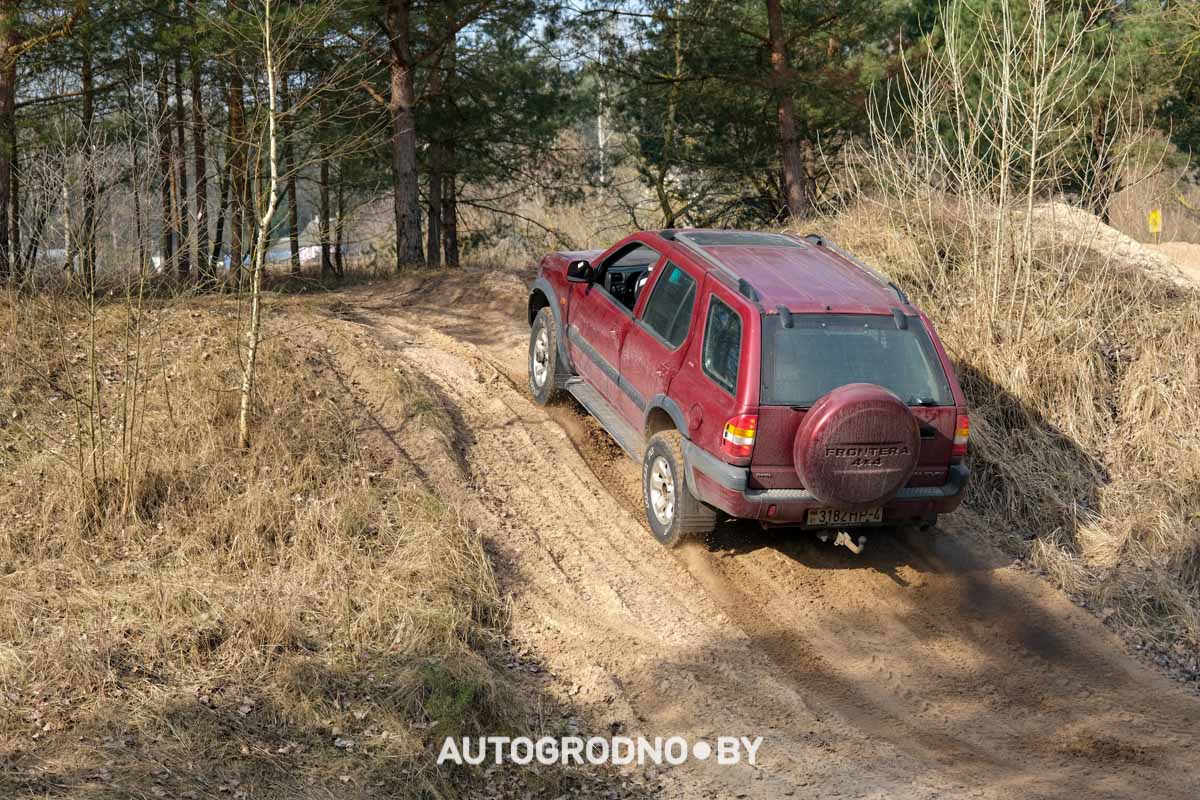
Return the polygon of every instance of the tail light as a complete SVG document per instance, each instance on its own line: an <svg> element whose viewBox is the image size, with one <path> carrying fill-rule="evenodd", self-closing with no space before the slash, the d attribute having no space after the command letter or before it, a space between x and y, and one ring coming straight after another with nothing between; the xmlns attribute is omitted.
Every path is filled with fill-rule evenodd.
<svg viewBox="0 0 1200 800"><path fill-rule="evenodd" d="M962 461L965 457L967 452L969 435L969 417L965 414L959 414L956 421L955 430L951 452L951 459L952 463L957 463Z"/></svg>
<svg viewBox="0 0 1200 800"><path fill-rule="evenodd" d="M757 426L757 415L739 415L728 420L725 424L722 436L721 448L723 452L732 457L741 459L748 458L752 456Z"/></svg>

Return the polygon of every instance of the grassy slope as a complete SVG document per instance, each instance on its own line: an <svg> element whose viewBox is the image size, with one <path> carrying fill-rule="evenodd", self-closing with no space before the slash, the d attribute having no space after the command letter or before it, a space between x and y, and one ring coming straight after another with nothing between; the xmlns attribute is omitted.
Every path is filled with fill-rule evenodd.
<svg viewBox="0 0 1200 800"><path fill-rule="evenodd" d="M259 382L254 442L248 454L233 450L236 409L238 306L230 299L207 298L148 304L140 343L130 335L131 308L109 303L96 315L96 371L104 420L92 435L88 411L68 398L75 393L87 404L91 323L85 308L67 298L2 295L0 303L0 680L0 795L121 796L439 796L467 793L481 774L437 771L432 760L443 735L528 731L528 708L544 701L502 669L503 606L479 533L465 512L451 420L412 369L388 363L352 322L330 318L327 301L272 300ZM571 774L510 771L485 778L494 786L570 788ZM127 392L135 359L145 388ZM90 452L102 440L94 478ZM133 415L122 415L133 396L140 404Z"/></svg>
<svg viewBox="0 0 1200 800"><path fill-rule="evenodd" d="M1200 643L1200 450L1200 293L1186 291L1111 257L1093 242L1042 236L1035 251L1033 276L1017 274L1006 253L998 287L999 323L987 321L994 285L988 277L994 262L981 234L949 207L885 211L861 205L827 222L826 231L843 246L886 268L933 318L955 361L971 406L973 478L967 502L994 524L995 540L1010 552L1027 557L1055 581L1137 638L1186 658ZM1014 287L1029 279L1033 300L1022 329Z"/></svg>

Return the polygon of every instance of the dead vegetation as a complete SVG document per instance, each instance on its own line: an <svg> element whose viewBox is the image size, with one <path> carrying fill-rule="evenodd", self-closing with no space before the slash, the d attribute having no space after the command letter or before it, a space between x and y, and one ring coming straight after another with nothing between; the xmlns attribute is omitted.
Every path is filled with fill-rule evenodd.
<svg viewBox="0 0 1200 800"><path fill-rule="evenodd" d="M1155 645L1192 653L1200 640L1200 522L1195 506L1200 486L1200 295L1168 261L1105 225L1079 205L1104 209L1123 175L1145 173L1148 134L1115 66L1103 74L1078 72L1078 58L1106 45L1099 16L1054 15L1040 1L1020 20L1000 9L977 18L963 3L946 6L946 48L902 73L891 93L872 111L872 139L858 151L851 177L860 202L828 222L832 233L846 246L891 272L933 318L950 351L972 408L972 479L967 501L993 524L994 538L1011 552L1027 556L1061 586L1114 623ZM1082 168L1074 151L1079 140L1093 143ZM1089 134L1099 126L1114 133L1102 148Z"/></svg>
<svg viewBox="0 0 1200 800"><path fill-rule="evenodd" d="M386 361L348 322L333 323L308 302L274 299L273 320L264 330L255 401L257 434L247 452L237 450L239 305L231 298L155 301L140 312L121 302L90 309L68 295L0 294L0 722L0 795L59 794L98 796L454 796L482 776L438 771L430 751L444 735L528 731L534 699L500 667L505 613L481 538L452 489L457 479L448 413L417 374ZM517 767L514 783L571 781L569 771L540 777ZM121 431L139 442L131 466ZM136 388L126 386L135 359L140 376ZM94 418L95 432L74 420ZM95 391L86 390L94 363Z"/></svg>
<svg viewBox="0 0 1200 800"><path fill-rule="evenodd" d="M1013 316L989 320L990 286L978 280L977 257L991 268L991 254L967 215L946 204L934 209L856 207L827 222L832 236L849 249L888 269L933 319L952 354L971 406L973 475L967 502L993 523L993 538L1010 552L1025 555L1068 592L1084 598L1104 615L1156 643L1195 646L1200 640L1200 518L1194 504L1200 493L1200 367L1200 295L1072 239L1044 241L1031 252L1033 291L1026 325ZM1020 262L1003 258L1000 306L1013 305Z"/></svg>

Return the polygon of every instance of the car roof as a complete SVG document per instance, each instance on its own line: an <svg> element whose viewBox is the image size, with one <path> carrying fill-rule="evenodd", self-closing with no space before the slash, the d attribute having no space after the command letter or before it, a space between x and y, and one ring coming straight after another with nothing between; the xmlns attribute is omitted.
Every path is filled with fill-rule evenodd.
<svg viewBox="0 0 1200 800"><path fill-rule="evenodd" d="M658 232L660 236L699 256L696 260L708 267L710 271L723 273L745 295L761 304L769 314L780 305L795 313L813 313L820 312L890 314L897 308L905 309L910 305L903 292L885 277L819 236L799 237L783 234L736 230L690 229L669 229Z"/></svg>

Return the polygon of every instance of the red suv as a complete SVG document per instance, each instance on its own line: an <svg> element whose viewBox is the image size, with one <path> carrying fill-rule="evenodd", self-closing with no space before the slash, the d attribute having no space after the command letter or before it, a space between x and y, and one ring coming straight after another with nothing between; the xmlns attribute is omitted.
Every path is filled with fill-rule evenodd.
<svg viewBox="0 0 1200 800"><path fill-rule="evenodd" d="M631 457L642 462L644 502L652 534L669 547L713 528L719 515L819 529L869 525L928 524L958 507L969 472L964 464L969 426L965 400L950 363L930 323L894 283L820 237L742 231L690 229L635 233L605 251L552 253L543 259L529 297L529 384L536 402L547 404L565 389L590 411Z"/></svg>

